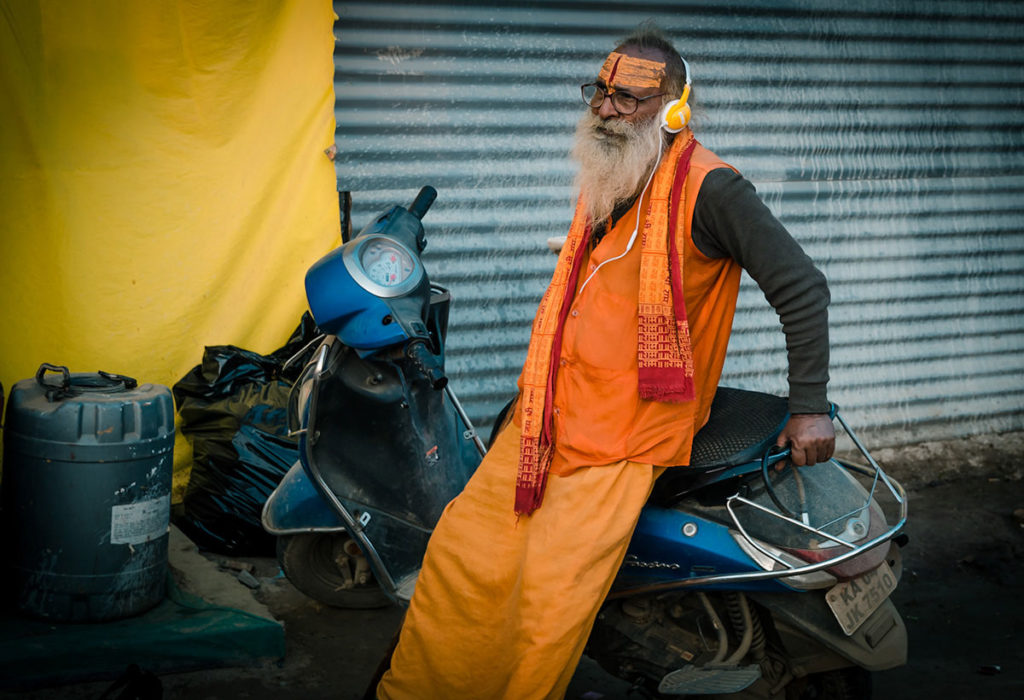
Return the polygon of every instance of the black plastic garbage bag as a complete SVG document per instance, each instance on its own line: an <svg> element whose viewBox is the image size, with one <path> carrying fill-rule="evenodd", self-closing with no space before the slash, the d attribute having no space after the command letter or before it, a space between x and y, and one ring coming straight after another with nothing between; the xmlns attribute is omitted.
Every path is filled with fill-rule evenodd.
<svg viewBox="0 0 1024 700"><path fill-rule="evenodd" d="M182 422L181 431L193 446L193 465L182 503L173 514L175 524L203 550L243 556L273 556L274 539L263 531L259 518L266 499L298 458L297 439L288 437L286 406L290 388L314 350L318 330L307 312L285 346L266 356L231 345L207 346L201 362L174 385L172 390ZM305 348L302 358L285 368L285 361Z"/></svg>

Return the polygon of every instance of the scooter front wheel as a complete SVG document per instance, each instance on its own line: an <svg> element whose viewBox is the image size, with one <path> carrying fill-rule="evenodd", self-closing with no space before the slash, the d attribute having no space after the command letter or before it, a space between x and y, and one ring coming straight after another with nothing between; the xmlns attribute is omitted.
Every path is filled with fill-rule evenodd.
<svg viewBox="0 0 1024 700"><path fill-rule="evenodd" d="M315 533L281 536L277 538L277 557L286 577L302 593L328 606L351 609L369 609L390 606L390 601L377 583L366 560L353 540L344 532L332 533Z"/></svg>

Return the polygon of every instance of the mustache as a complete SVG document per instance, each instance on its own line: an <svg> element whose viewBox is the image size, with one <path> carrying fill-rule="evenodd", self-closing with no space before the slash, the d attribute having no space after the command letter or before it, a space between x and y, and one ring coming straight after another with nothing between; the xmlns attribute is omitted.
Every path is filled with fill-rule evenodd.
<svg viewBox="0 0 1024 700"><path fill-rule="evenodd" d="M590 113L586 113L583 118L583 128L591 130L596 137L611 136L627 140L639 136L649 124L649 119L636 123L614 118L606 120L597 115Z"/></svg>

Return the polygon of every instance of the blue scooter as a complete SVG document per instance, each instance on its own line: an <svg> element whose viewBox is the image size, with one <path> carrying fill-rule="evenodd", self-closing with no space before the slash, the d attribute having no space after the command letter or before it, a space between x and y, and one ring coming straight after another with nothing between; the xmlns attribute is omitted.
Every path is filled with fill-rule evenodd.
<svg viewBox="0 0 1024 700"><path fill-rule="evenodd" d="M750 698L870 697L870 673L906 662L906 628L889 598L901 575L900 554L908 508L904 489L880 468L834 406L831 414L865 464L836 459L810 467L793 468L774 442L789 416L785 398L721 386L715 396L708 424L695 437L690 465L666 471L642 513L619 574L594 626L585 652L605 669L656 696L711 694ZM288 409L293 432L299 436L299 459L266 502L262 517L264 529L278 537L278 556L285 574L299 590L328 605L354 609L409 602L429 536L445 505L459 493L487 451L446 380L444 351L451 298L447 290L430 282L419 257L427 242L421 221L437 194L426 186L408 208L393 205L307 271L306 289L310 310L324 336L293 388Z"/></svg>

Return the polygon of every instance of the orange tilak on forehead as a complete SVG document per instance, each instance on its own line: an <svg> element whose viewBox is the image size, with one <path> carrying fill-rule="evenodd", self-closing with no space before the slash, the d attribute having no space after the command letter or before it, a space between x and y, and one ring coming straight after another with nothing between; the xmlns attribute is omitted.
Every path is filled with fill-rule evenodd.
<svg viewBox="0 0 1024 700"><path fill-rule="evenodd" d="M612 52L606 60L599 73L599 78L608 86L617 85L636 88L659 88L664 74L665 63L630 56L617 52Z"/></svg>

